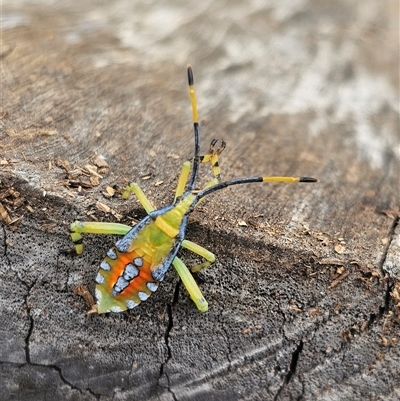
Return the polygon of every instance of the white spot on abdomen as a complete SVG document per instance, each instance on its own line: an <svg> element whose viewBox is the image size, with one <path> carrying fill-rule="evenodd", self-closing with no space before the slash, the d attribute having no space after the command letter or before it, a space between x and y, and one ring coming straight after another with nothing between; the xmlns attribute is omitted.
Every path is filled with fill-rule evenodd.
<svg viewBox="0 0 400 401"><path fill-rule="evenodd" d="M158 285L157 284L152 282L148 282L146 285L149 290L153 292L154 292L158 289Z"/></svg>
<svg viewBox="0 0 400 401"><path fill-rule="evenodd" d="M132 309L138 305L138 303L136 303L136 302L132 300L128 300L127 302L126 300L126 304L129 309Z"/></svg>
<svg viewBox="0 0 400 401"><path fill-rule="evenodd" d="M133 278L138 276L139 272L138 268L132 264L128 263L125 267L123 275L124 279L128 281L132 280Z"/></svg>
<svg viewBox="0 0 400 401"><path fill-rule="evenodd" d="M113 249L109 249L107 253L107 256L111 259L115 260L117 259L117 255L115 251Z"/></svg>
<svg viewBox="0 0 400 401"><path fill-rule="evenodd" d="M141 267L143 264L143 259L139 257L135 258L133 262L137 267Z"/></svg>
<svg viewBox="0 0 400 401"><path fill-rule="evenodd" d="M141 301L144 301L148 299L149 295L144 292L138 292L138 296Z"/></svg>
<svg viewBox="0 0 400 401"><path fill-rule="evenodd" d="M109 271L110 270L110 266L107 262L103 260L100 265L100 268L106 271Z"/></svg>
<svg viewBox="0 0 400 401"><path fill-rule="evenodd" d="M103 284L105 280L105 278L99 273L98 273L95 280L97 282L95 283L102 284Z"/></svg>

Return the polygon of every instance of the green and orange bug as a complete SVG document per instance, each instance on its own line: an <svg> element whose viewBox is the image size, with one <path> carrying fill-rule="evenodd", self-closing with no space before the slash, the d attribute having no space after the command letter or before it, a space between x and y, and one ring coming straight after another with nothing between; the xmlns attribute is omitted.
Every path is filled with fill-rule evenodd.
<svg viewBox="0 0 400 401"><path fill-rule="evenodd" d="M148 214L145 218L133 227L117 223L76 221L69 226L77 255L83 253L82 233L99 234L114 234L123 236L108 252L101 264L96 279L95 295L97 300L95 309L98 313L119 312L134 308L156 291L169 268L173 265L198 309L203 312L208 311L208 304L191 274L205 268L215 261L215 255L197 244L185 239L188 216L202 199L208 195L229 186L250 183L273 182L317 182L319 179L308 177L283 177L279 176L238 178L220 183L220 173L218 157L225 147L225 142L220 140L220 147L214 148L219 140L212 140L208 155L200 156L200 133L192 67L187 66L190 99L193 117L195 150L193 159L183 163L173 203L169 206L156 210L136 182L128 185L122 195L125 200L133 192ZM211 163L214 177L199 193L194 191L200 163ZM191 268L191 272L177 255L181 246L203 257L207 261Z"/></svg>

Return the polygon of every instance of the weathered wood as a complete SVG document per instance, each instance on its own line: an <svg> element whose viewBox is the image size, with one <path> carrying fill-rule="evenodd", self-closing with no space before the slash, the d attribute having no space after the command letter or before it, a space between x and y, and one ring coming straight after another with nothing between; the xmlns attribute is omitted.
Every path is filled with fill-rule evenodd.
<svg viewBox="0 0 400 401"><path fill-rule="evenodd" d="M394 400L400 398L399 373L399 248L398 3L390 0L322 2L214 2L195 6L175 1L158 4L95 1L3 4L0 175L0 256L0 399L130 400ZM88 316L85 300L73 293L78 284L87 285L92 294L97 267L114 238L85 236L86 253L77 259L59 253L71 247L67 226L76 219L131 222L145 216L137 200L121 201L120 190L130 180L137 180L158 207L171 201L181 163L192 155L193 143L185 70L186 62L193 64L201 118L203 152L213 137L226 139L228 145L221 157L223 178L262 174L309 175L321 178L319 185L256 185L228 189L211 197L192 214L187 237L215 252L218 262L197 277L211 308L207 314L198 313L172 269L156 294L130 313ZM181 252L189 265L197 260L191 254ZM108 165L93 171L102 156ZM113 187L116 193L110 198L106 187ZM202 178L206 182L209 172L205 169Z"/></svg>

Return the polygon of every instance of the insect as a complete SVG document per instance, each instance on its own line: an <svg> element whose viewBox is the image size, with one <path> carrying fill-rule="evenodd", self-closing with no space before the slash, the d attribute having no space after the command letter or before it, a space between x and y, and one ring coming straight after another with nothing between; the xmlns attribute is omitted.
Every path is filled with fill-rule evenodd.
<svg viewBox="0 0 400 401"><path fill-rule="evenodd" d="M99 313L118 312L134 308L156 291L172 264L180 277L190 296L200 311L204 312L208 311L208 304L191 274L207 267L215 261L214 254L197 244L185 238L188 216L199 203L208 195L227 187L241 184L269 182L282 182L286 183L301 182L318 182L318 179L309 177L285 177L277 176L236 178L228 181L221 182L218 157L226 146L225 141L213 139L208 154L200 156L200 131L192 68L189 64L187 69L190 98L193 118L195 151L193 159L183 162L173 204L156 210L137 183L129 183L121 197L127 199L130 193L134 193L148 214L144 219L132 227L123 224L106 222L86 222L76 221L69 226L76 254L81 254L83 250L82 233L123 235L108 252L97 273L95 294L96 298L96 306L90 311ZM201 163L210 163L214 178L199 192L194 191ZM189 270L177 254L181 247L200 255L206 261L193 267Z"/></svg>

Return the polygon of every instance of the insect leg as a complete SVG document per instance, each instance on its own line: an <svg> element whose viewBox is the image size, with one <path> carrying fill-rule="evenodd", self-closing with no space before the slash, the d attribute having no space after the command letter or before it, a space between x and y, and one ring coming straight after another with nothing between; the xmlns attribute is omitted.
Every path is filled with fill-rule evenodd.
<svg viewBox="0 0 400 401"><path fill-rule="evenodd" d="M207 261L201 264L194 266L190 269L192 273L193 272L197 272L204 268L205 268L212 264L215 260L215 255L211 252L199 245L193 242L188 240L184 240L182 243L182 247L191 251L192 252L197 254L201 256L207 260Z"/></svg>
<svg viewBox="0 0 400 401"><path fill-rule="evenodd" d="M177 257L175 257L172 263L179 275L192 300L193 300L197 307L201 312L206 312L208 309L208 304L187 267L182 261L182 260Z"/></svg>
<svg viewBox="0 0 400 401"><path fill-rule="evenodd" d="M200 163L210 163L213 172L214 178L207 184L205 188L210 187L220 182L220 176L221 172L220 170L218 157L222 152L225 149L226 145L225 141L217 139L213 139L210 145L209 152L205 155L200 157ZM221 146L215 150L215 146L219 141L221 142Z"/></svg>
<svg viewBox="0 0 400 401"><path fill-rule="evenodd" d="M187 161L183 163L179 179L178 180L178 184L176 189L174 201L184 193L188 178L189 177L191 164L190 161Z"/></svg>
<svg viewBox="0 0 400 401"><path fill-rule="evenodd" d="M138 184L133 182L128 185L122 195L122 199L127 199L129 196L130 192L133 192L136 196L143 207L146 211L148 214L156 209L148 199Z"/></svg>
<svg viewBox="0 0 400 401"><path fill-rule="evenodd" d="M210 181L213 182L218 183L220 180L220 175L221 171L220 170L218 157L226 147L226 142L222 140L217 139L213 139L210 144L209 153L199 159L203 163L209 162L211 163L211 167L214 175L214 180ZM221 146L215 150L215 146L218 142L219 141L221 142Z"/></svg>
<svg viewBox="0 0 400 401"><path fill-rule="evenodd" d="M206 188L214 185L218 183L220 179L220 171L218 159L218 155L222 153L226 146L226 143L222 140L220 140L221 144L219 148L215 149L215 146L219 140L217 139L213 139L210 145L209 153L205 155L199 157L200 163L211 163L211 167L214 175L214 179L209 182L206 186ZM184 193L190 172L190 166L194 159L191 159L183 163L175 194L175 198L174 201Z"/></svg>
<svg viewBox="0 0 400 401"><path fill-rule="evenodd" d="M210 149L208 154L199 157L200 163L206 163L210 162L213 171L214 177L204 188L208 188L217 184L220 182L220 171L218 159L218 155L225 149L226 143L221 139L221 147L216 150L214 149L215 145L218 141L218 139L213 139L210 145ZM183 163L178 181L178 184L175 192L175 196L174 201L184 193L190 172L191 163L195 159L191 159Z"/></svg>
<svg viewBox="0 0 400 401"><path fill-rule="evenodd" d="M226 147L226 143L221 139L221 147L215 150L215 145L218 141L218 139L212 139L210 146L209 153L203 156L200 156L200 162L205 163L210 162L211 166L214 176L214 178L207 183L203 189L203 190L212 187L216 185L220 182L220 169L219 165L218 156ZM200 203L204 199L200 199L197 204Z"/></svg>
<svg viewBox="0 0 400 401"><path fill-rule="evenodd" d="M82 233L113 235L111 234L120 235L125 235L132 227L124 224L107 222L88 222L74 221L70 226L70 233L72 240L74 244L76 254L81 254L83 251L83 246Z"/></svg>

